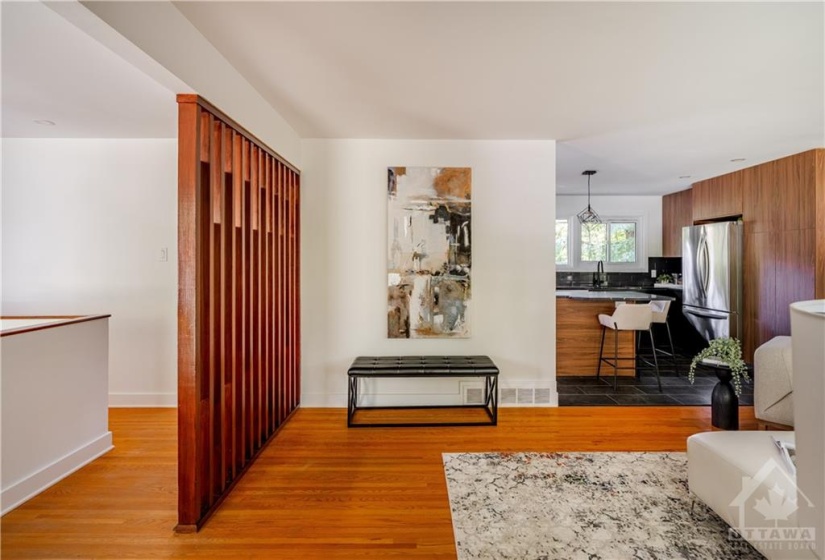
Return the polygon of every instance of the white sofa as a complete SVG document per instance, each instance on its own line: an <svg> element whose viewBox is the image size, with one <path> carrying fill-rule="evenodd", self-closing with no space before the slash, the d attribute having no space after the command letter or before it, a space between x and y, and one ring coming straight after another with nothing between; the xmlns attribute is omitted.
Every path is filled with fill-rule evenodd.
<svg viewBox="0 0 825 560"><path fill-rule="evenodd" d="M742 536L769 559L798 560L815 558L810 551L789 546L776 547L759 537L758 529L762 527L797 527L796 511L789 512L787 518L773 521L760 514L758 500L770 499L770 490L785 496L797 496L796 477L785 465L774 442L774 437L783 441L795 442L794 432L784 431L719 431L696 434L687 439L688 467L688 482L691 493L703 502L732 527L742 532Z"/></svg>
<svg viewBox="0 0 825 560"><path fill-rule="evenodd" d="M762 427L794 427L793 390L792 341L790 336L778 336L760 346L754 353L754 410L756 418Z"/></svg>

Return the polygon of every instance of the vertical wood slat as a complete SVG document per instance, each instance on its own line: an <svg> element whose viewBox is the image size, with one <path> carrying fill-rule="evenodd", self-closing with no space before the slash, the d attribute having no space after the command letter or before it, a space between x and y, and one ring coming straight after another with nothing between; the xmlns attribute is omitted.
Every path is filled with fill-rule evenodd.
<svg viewBox="0 0 825 560"><path fill-rule="evenodd" d="M299 240L298 172L225 115L198 96L179 95L179 517L178 532L197 531L264 446L298 406L300 399L300 337Z"/></svg>
<svg viewBox="0 0 825 560"><path fill-rule="evenodd" d="M300 321L300 247L299 243L300 237L299 227L300 223L299 212L299 198L300 178L293 174L293 243L292 247L293 261L293 275L292 279L293 295L293 323L292 327L294 343L292 352L293 358L293 369L292 373L294 385L292 408L298 407L300 399L300 344L301 340Z"/></svg>
<svg viewBox="0 0 825 560"><path fill-rule="evenodd" d="M285 273L286 265L285 242L285 230L284 226L286 218L285 193L285 174L282 166L278 187L278 209L279 213L278 232L279 255L278 270L279 277L278 282L278 308L277 312L279 331L279 370L280 392L279 405L280 409L279 422L283 421L284 413L287 409L288 379L286 372L287 361L286 356L286 328Z"/></svg>
<svg viewBox="0 0 825 560"><path fill-rule="evenodd" d="M178 173L178 221L179 225L178 248L178 381L179 432L178 451L179 462L178 485L179 530L191 532L202 515L199 488L203 482L198 475L198 447L200 432L203 428L199 421L201 372L200 353L197 345L198 319L198 300L203 296L199 289L201 264L198 243L198 194L200 166L199 142L200 136L200 108L196 105L188 104L179 106Z"/></svg>

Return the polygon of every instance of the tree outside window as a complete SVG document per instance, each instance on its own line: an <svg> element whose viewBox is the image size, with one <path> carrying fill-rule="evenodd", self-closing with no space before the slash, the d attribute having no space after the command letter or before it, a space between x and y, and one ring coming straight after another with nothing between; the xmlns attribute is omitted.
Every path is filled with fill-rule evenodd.
<svg viewBox="0 0 825 560"><path fill-rule="evenodd" d="M563 220L556 219L555 240L555 263L558 265L566 265L570 263L568 250L569 238L569 225L568 220Z"/></svg>
<svg viewBox="0 0 825 560"><path fill-rule="evenodd" d="M600 224L581 224L581 262L588 262L602 261L619 264L635 263L637 259L636 240L636 234L637 226L636 222L620 221L611 221Z"/></svg>
<svg viewBox="0 0 825 560"><path fill-rule="evenodd" d="M598 224L581 224L581 261L586 262L607 261L607 224L602 223Z"/></svg>
<svg viewBox="0 0 825 560"><path fill-rule="evenodd" d="M610 234L609 241L609 262L614 263L632 263L636 262L636 222L610 222L609 227Z"/></svg>

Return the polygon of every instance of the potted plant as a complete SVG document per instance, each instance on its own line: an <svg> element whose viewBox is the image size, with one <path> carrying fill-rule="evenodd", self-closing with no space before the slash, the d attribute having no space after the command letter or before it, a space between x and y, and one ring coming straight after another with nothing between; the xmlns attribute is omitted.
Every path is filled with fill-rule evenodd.
<svg viewBox="0 0 825 560"><path fill-rule="evenodd" d="M741 395L741 390L742 378L749 380L747 366L742 357L741 343L738 339L730 337L722 337L710 341L709 346L695 355L692 361L689 372L689 379L692 384L694 381L696 367L704 360L712 361L726 365L730 370L735 393L737 397Z"/></svg>

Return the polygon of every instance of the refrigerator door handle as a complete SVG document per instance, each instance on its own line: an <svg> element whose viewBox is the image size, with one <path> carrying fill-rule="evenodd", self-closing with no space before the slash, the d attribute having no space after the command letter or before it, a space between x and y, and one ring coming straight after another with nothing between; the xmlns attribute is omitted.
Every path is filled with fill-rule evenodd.
<svg viewBox="0 0 825 560"><path fill-rule="evenodd" d="M700 285L703 295L707 296L710 279L710 258L708 245L706 237L702 236L700 240L700 244L697 253L697 268L699 272L700 280Z"/></svg>
<svg viewBox="0 0 825 560"><path fill-rule="evenodd" d="M717 314L710 312L704 312L696 311L687 308L683 308L683 313L692 315L703 318L724 320L729 318L729 314Z"/></svg>

